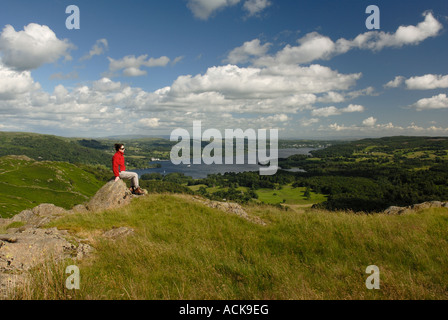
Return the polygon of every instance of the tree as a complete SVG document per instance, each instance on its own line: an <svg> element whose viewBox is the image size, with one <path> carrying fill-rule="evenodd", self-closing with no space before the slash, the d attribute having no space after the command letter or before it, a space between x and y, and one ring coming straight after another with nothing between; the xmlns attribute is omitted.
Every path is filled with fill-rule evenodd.
<svg viewBox="0 0 448 320"><path fill-rule="evenodd" d="M304 196L306 200L310 200L311 196L311 192L309 187L306 187L306 190L304 192Z"/></svg>

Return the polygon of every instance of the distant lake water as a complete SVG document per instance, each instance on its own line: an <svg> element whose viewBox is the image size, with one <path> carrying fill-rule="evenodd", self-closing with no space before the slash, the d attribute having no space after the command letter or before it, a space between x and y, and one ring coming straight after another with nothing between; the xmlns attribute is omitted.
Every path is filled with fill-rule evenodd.
<svg viewBox="0 0 448 320"><path fill-rule="evenodd" d="M227 172L236 172L259 171L260 165L256 164L247 164L247 158L244 164L236 164L235 158L231 164L225 164L225 159L223 156L223 164L217 164L207 165L203 163L201 164L192 164L188 166L185 164L175 165L170 161L153 161L149 164L160 164L162 168L154 168L138 170L131 170L140 176L146 173L153 173L155 172L163 174L173 173L175 172L182 173L195 179L206 178L208 174L216 174L220 173L223 174ZM278 158L286 158L292 155L299 154L307 155L311 151L317 148L288 148L286 149L278 149ZM290 170L296 172L303 170L295 168Z"/></svg>

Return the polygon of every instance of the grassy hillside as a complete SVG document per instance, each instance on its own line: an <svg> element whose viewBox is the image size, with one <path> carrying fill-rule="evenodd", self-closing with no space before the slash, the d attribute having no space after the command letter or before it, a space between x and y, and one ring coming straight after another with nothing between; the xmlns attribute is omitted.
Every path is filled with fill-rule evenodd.
<svg viewBox="0 0 448 320"><path fill-rule="evenodd" d="M105 183L97 179L94 174L87 172L78 166L64 162L36 161L25 156L6 156L0 158L0 217L6 218L14 215L25 209L30 209L42 203L51 203L69 209L75 205L87 201Z"/></svg>
<svg viewBox="0 0 448 320"><path fill-rule="evenodd" d="M0 132L0 143L2 147L0 150L0 156L11 155L25 155L36 160L60 161L64 161L72 163L95 164L100 164L109 167L111 162L111 156L102 149L82 146L83 140L65 138L49 135L29 133Z"/></svg>
<svg viewBox="0 0 448 320"><path fill-rule="evenodd" d="M374 215L358 215L305 208L300 211L284 211L268 206L249 205L245 207L249 214L258 216L267 222L267 226L257 225L238 217L198 204L186 195L152 195L137 199L125 208L104 212L71 215L50 225L76 233L89 241L97 250L93 258L78 262L68 261L64 264L35 268L29 288L18 292L17 299L317 299L448 299L448 208L430 209L400 216ZM81 289L76 291L65 290L65 266L74 263L80 268ZM105 231L122 225L135 229L135 234L123 239L108 240L99 236ZM380 290L367 290L365 283L368 275L364 272L370 264L380 268Z"/></svg>

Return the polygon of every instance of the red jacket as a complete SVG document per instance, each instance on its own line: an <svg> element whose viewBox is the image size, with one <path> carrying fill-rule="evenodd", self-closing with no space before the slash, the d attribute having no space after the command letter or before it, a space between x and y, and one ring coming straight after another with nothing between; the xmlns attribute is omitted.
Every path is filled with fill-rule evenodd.
<svg viewBox="0 0 448 320"><path fill-rule="evenodd" d="M120 172L126 170L124 156L122 152L118 151L117 151L112 158L112 167L115 177L118 177Z"/></svg>

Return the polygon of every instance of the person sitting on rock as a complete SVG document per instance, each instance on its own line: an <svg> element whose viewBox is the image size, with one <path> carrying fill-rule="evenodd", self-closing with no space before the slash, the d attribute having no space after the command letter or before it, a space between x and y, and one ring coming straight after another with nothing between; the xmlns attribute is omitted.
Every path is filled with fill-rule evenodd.
<svg viewBox="0 0 448 320"><path fill-rule="evenodd" d="M125 163L124 154L125 149L123 144L115 144L115 148L116 152L112 158L112 166L113 172L115 176L115 181L122 179L127 179L131 180L131 193L138 195L143 195L144 191L139 187L139 179L137 173L133 172L126 171Z"/></svg>

